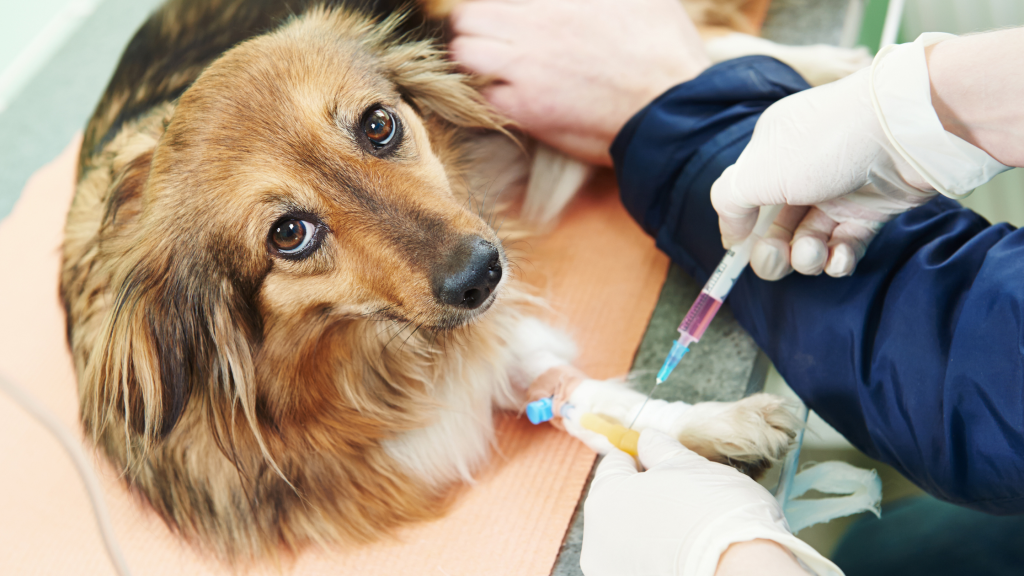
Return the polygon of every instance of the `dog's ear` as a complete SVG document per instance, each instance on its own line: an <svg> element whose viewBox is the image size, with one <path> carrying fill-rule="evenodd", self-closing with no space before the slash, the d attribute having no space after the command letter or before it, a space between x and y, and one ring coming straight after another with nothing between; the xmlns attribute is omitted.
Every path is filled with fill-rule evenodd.
<svg viewBox="0 0 1024 576"><path fill-rule="evenodd" d="M219 282L206 270L172 258L169 263L142 263L134 268L120 284L101 334L106 341L97 344L98 368L107 407L117 410L131 430L143 437L147 444L168 434L181 418L191 397L198 393L208 397L224 395L229 399L241 388L246 388L253 382L253 366L248 322L242 321L229 282Z"/></svg>
<svg viewBox="0 0 1024 576"><path fill-rule="evenodd" d="M123 434L130 461L137 450L143 453L174 429L185 413L191 399L201 394L206 413L223 425L229 417L207 411L237 405L250 417L254 412L252 344L258 336L258 315L251 310L253 287L226 273L218 255L192 246L179 246L165 227L153 226L141 213L140 188L145 186L145 176L132 176L130 165L109 196L106 223L114 231L101 263L109 266L108 307L89 348L82 390L82 417L94 438L107 431Z"/></svg>
<svg viewBox="0 0 1024 576"><path fill-rule="evenodd" d="M492 109L474 86L474 79L465 74L458 72L455 64L447 58L447 54L431 41L395 43L383 49L379 57L391 81L398 86L404 97L423 113L438 116L457 126L503 131L503 126L509 122ZM384 21L381 28L386 32L390 21Z"/></svg>

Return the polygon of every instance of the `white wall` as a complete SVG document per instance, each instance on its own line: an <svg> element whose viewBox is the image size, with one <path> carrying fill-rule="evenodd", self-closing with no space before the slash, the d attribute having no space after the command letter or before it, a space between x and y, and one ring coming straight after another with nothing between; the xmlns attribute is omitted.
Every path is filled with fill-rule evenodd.
<svg viewBox="0 0 1024 576"><path fill-rule="evenodd" d="M1024 1L1018 0L907 0L903 20L902 32L905 38L912 39L923 31L940 31L961 34L983 31L998 27L1022 25L1024 21Z"/></svg>
<svg viewBox="0 0 1024 576"><path fill-rule="evenodd" d="M70 35L95 9L101 0L23 0L16 2L8 2L0 8L0 84L0 113L18 92L64 43Z"/></svg>

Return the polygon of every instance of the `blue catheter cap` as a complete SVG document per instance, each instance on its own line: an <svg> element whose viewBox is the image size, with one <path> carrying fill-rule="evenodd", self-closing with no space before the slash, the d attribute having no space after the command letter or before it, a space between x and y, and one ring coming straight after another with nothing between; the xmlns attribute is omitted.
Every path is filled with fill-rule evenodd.
<svg viewBox="0 0 1024 576"><path fill-rule="evenodd" d="M526 414L531 423L535 425L551 420L553 416L552 398L548 397L529 403L526 409Z"/></svg>

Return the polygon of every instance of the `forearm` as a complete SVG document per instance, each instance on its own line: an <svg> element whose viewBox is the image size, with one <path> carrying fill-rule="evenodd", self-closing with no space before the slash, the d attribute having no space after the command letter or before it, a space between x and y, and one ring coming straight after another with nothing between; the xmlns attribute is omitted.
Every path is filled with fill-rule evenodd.
<svg viewBox="0 0 1024 576"><path fill-rule="evenodd" d="M783 546L770 540L758 539L731 545L721 556L715 576L747 576L754 574L761 576L807 576L808 572L802 568L790 551Z"/></svg>
<svg viewBox="0 0 1024 576"><path fill-rule="evenodd" d="M1024 107L1020 102L1020 96L1024 91L1024 69L1020 57L1024 50L1024 28L1014 28L951 39L928 47L925 51L931 85L932 104L944 128L949 132L978 147L1003 164L1018 167L1024 166Z"/></svg>

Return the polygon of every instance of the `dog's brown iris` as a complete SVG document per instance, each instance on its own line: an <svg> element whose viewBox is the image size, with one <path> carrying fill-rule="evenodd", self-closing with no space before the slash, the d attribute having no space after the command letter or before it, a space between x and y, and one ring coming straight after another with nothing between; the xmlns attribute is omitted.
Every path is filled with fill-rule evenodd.
<svg viewBox="0 0 1024 576"><path fill-rule="evenodd" d="M307 242L307 237L311 231L307 229L308 223L295 219L282 221L275 225L271 233L271 240L276 248L286 253L294 253L301 249Z"/></svg>
<svg viewBox="0 0 1024 576"><path fill-rule="evenodd" d="M377 147L382 147L388 144L394 136L395 132L395 123L393 118L389 112L382 108L376 108L369 113L363 122L363 129L366 135L373 145Z"/></svg>

